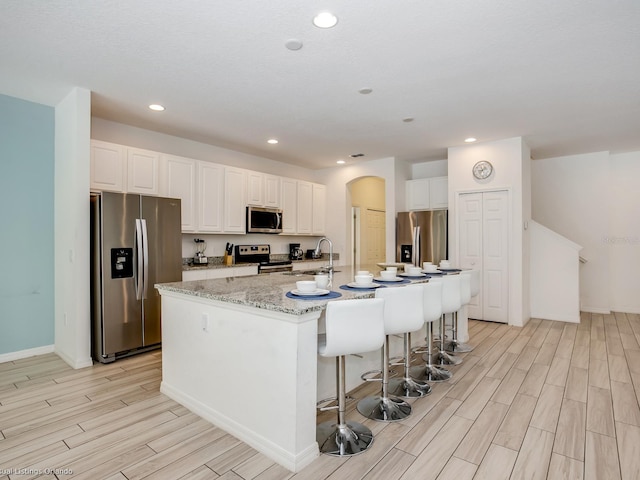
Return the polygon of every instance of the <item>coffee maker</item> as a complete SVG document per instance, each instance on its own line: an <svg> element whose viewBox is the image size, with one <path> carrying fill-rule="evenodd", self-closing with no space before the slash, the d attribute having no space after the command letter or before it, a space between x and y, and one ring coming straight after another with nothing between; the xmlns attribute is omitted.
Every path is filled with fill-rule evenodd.
<svg viewBox="0 0 640 480"><path fill-rule="evenodd" d="M289 246L289 259L292 260L302 260L303 258L303 251L300 247L300 243L290 243Z"/></svg>

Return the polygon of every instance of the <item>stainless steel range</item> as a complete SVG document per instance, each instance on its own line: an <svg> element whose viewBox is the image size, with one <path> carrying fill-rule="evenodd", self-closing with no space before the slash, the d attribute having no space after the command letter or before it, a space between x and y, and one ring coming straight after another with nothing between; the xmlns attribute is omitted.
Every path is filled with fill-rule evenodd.
<svg viewBox="0 0 640 480"><path fill-rule="evenodd" d="M236 245L235 250L235 260L236 264L247 263L258 263L258 273L261 274L268 273L292 271L293 268L291 260L275 261L271 261L270 256L270 245L263 244L261 245Z"/></svg>

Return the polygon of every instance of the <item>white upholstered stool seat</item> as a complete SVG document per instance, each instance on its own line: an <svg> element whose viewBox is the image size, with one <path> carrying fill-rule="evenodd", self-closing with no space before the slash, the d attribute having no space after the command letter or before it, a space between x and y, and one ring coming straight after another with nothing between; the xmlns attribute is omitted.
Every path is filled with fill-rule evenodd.
<svg viewBox="0 0 640 480"><path fill-rule="evenodd" d="M346 408L345 355L369 352L381 348L385 341L384 324L384 300L380 298L358 299L328 302L325 314L326 334L319 337L318 354L325 357L335 356L337 364L337 391L338 409L337 422L331 421L317 425L316 438L321 452L331 455L340 456L356 455L367 449L373 441L373 435L370 429L357 422L347 422L345 416Z"/></svg>
<svg viewBox="0 0 640 480"><path fill-rule="evenodd" d="M375 297L385 299L384 316L385 342L383 346L382 357L381 377L382 386L380 395L364 397L357 405L358 411L367 418L380 421L399 421L411 415L411 405L397 396L390 396L388 392L389 380L389 335L406 334L419 328L423 321L423 286L418 284L391 288L380 288L376 290ZM423 395L430 392L430 387L422 382ZM407 367L407 379L409 380Z"/></svg>

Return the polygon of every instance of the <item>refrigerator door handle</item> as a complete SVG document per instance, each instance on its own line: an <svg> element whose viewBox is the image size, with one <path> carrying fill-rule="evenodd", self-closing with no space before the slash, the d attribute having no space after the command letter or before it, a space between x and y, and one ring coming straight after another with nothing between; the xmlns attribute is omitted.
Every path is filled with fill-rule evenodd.
<svg viewBox="0 0 640 480"><path fill-rule="evenodd" d="M414 228L414 234L412 251L413 251L412 257L412 261L413 265L417 266L421 266L420 259L420 226Z"/></svg>
<svg viewBox="0 0 640 480"><path fill-rule="evenodd" d="M148 293L149 269L149 256L148 237L146 220L141 218L142 232L142 239L143 261L144 266L143 271L143 285L142 298L146 300Z"/></svg>
<svg viewBox="0 0 640 480"><path fill-rule="evenodd" d="M135 250L137 262L137 267L134 272L135 282L136 300L142 300L143 280L143 268L144 264L143 251L143 236L141 219L136 219L135 240Z"/></svg>

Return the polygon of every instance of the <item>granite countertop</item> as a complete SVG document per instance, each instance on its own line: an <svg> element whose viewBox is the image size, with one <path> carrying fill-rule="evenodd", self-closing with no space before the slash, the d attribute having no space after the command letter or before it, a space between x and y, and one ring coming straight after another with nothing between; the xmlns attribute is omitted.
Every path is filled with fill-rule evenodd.
<svg viewBox="0 0 640 480"><path fill-rule="evenodd" d="M295 282L299 280L313 280L313 275L303 275L296 272L286 272L219 279L203 280L168 283L156 285L157 290L183 294L208 299L296 315L322 310L328 301L345 300L356 298L369 298L374 296L374 290L342 290L340 286L352 282L355 274L353 266L336 266L331 290L340 293L341 297L329 300L294 299L286 297L286 293L296 288ZM357 270L368 269L376 277L381 269L377 266L359 266Z"/></svg>

